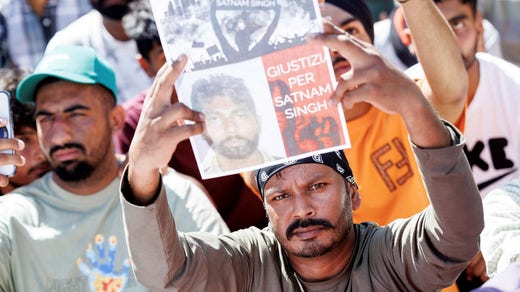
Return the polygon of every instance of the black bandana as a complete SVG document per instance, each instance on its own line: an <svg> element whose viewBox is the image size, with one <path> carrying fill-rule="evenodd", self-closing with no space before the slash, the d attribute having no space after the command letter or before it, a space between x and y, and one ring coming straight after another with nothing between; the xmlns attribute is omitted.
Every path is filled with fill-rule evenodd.
<svg viewBox="0 0 520 292"><path fill-rule="evenodd" d="M299 164L316 163L326 165L338 172L346 181L356 186L352 171L349 165L346 157L343 151L334 151L325 153L314 155L300 159L288 161L280 164L266 167L256 170L255 175L257 186L263 199L264 197L264 188L268 180L275 174L288 167Z"/></svg>

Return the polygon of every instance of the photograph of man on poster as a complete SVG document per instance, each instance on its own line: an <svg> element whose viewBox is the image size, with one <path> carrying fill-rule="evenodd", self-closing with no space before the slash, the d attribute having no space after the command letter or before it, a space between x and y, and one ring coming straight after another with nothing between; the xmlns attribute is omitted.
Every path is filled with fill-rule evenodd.
<svg viewBox="0 0 520 292"><path fill-rule="evenodd" d="M191 101L193 109L205 114L205 130L202 136L210 148L202 163L202 168L207 176L263 164L279 158L259 149L261 122L256 110L256 106L250 90L241 78L221 73L202 78L194 82L192 86Z"/></svg>

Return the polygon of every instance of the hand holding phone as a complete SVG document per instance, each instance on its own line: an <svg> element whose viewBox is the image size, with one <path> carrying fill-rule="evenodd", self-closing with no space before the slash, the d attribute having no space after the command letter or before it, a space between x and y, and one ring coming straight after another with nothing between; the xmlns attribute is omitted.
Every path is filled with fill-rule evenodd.
<svg viewBox="0 0 520 292"><path fill-rule="evenodd" d="M11 98L9 92L1 90L0 93L0 118L6 121L6 125L0 125L0 139L13 139L14 137L12 116L11 112L10 99ZM2 165L2 161L0 159L0 175L9 176L7 177L13 176L16 170L16 166L13 164ZM2 154L14 154L14 149L2 149L0 152Z"/></svg>

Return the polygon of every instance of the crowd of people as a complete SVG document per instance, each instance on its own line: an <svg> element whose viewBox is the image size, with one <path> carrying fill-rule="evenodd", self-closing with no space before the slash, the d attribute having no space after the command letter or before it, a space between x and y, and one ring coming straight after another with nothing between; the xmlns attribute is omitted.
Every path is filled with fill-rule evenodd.
<svg viewBox="0 0 520 292"><path fill-rule="evenodd" d="M212 143L214 155L204 168L241 168L234 160L244 150L251 158L269 160L251 141L248 149L223 150L230 122L240 135L255 140L259 125L249 94L230 96L224 76L212 76L192 86L193 109L179 102L174 85L187 63L186 56L167 62L148 0L94 0L40 1L0 0L0 88L11 93L15 139L0 139L0 150L15 150L15 154L0 154L0 165L16 164L17 171L11 178L0 174L0 291L441 291L507 291L520 288L520 68L514 64L520 57L513 41L520 39L497 12L500 3L520 6L507 0L496 0L493 6L484 0L398 0L376 23L374 7L376 0L327 0L319 7L325 20L323 33L308 35L305 41L329 48L337 85L330 102L342 105L353 147L298 159L245 173L203 180L188 138L199 134ZM207 136L205 128L222 127L219 137ZM226 112L213 111L215 102L228 104ZM507 17L508 23L520 23L520 17ZM5 126L7 117L0 117L0 127Z"/></svg>

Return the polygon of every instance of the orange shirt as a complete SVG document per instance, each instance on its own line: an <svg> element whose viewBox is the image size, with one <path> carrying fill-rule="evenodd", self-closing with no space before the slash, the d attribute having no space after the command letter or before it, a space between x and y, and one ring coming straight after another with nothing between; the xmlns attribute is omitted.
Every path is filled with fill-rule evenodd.
<svg viewBox="0 0 520 292"><path fill-rule="evenodd" d="M419 212L429 205L424 185L411 146L406 128L400 116L385 113L372 106L370 110L363 116L347 123L352 146L352 148L344 150L354 174L361 196L361 204L360 209L353 212L354 222L373 221L383 226L398 218L403 218L411 216Z"/></svg>

